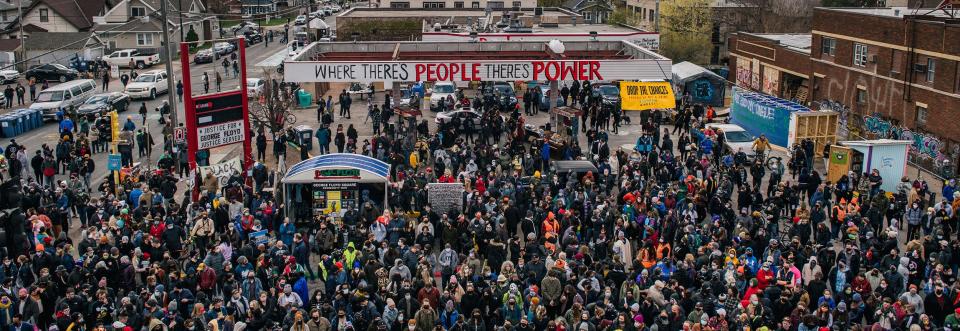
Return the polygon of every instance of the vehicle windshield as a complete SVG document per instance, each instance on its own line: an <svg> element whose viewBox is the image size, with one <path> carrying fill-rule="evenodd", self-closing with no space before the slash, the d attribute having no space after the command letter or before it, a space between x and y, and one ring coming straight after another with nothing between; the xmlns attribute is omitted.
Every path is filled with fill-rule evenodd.
<svg viewBox="0 0 960 331"><path fill-rule="evenodd" d="M453 85L449 85L443 84L445 85L438 85L434 86L434 88L433 92L438 93L453 93L455 89Z"/></svg>
<svg viewBox="0 0 960 331"><path fill-rule="evenodd" d="M57 102L63 100L63 91L48 91L46 92L41 92L37 97L36 102Z"/></svg>
<svg viewBox="0 0 960 331"><path fill-rule="evenodd" d="M64 66L60 64L52 64L52 66L58 69L65 70L67 70L68 69Z"/></svg>
<svg viewBox="0 0 960 331"><path fill-rule="evenodd" d="M140 75L142 76L138 76L135 80L135 82L154 82L156 81L156 77L152 75Z"/></svg>
<svg viewBox="0 0 960 331"><path fill-rule="evenodd" d="M605 86L600 86L599 89L600 93L605 96L615 96L619 95L619 90L617 87L610 85L603 85Z"/></svg>
<svg viewBox="0 0 960 331"><path fill-rule="evenodd" d="M497 90L497 92L502 94L509 95L513 94L513 89L508 85L497 85L493 88Z"/></svg>
<svg viewBox="0 0 960 331"><path fill-rule="evenodd" d="M254 80L252 81L247 81L247 87L255 87L259 85L259 81Z"/></svg>
<svg viewBox="0 0 960 331"><path fill-rule="evenodd" d="M750 142L754 140L754 139L750 134L745 131L733 131L731 132L725 132L725 137L728 142Z"/></svg>
<svg viewBox="0 0 960 331"><path fill-rule="evenodd" d="M93 96L88 99L85 103L88 104L94 104L105 103L109 97L104 95L99 95L101 96Z"/></svg>

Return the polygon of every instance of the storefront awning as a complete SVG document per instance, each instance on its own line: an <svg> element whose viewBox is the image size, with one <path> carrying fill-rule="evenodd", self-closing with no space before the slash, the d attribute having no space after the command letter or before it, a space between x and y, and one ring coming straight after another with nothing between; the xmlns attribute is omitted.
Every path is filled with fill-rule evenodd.
<svg viewBox="0 0 960 331"><path fill-rule="evenodd" d="M282 180L283 183L305 183L339 181L351 181L365 183L383 183L389 181L390 165L374 158L358 154L340 153L333 153L314 157L300 162L291 167Z"/></svg>

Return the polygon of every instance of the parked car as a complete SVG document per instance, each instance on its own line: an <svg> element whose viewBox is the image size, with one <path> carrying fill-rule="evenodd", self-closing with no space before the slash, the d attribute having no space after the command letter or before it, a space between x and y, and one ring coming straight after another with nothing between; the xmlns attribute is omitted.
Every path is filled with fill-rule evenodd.
<svg viewBox="0 0 960 331"><path fill-rule="evenodd" d="M612 109L617 110L620 108L621 101L619 88L617 86L610 84L604 84L602 85L598 85L594 87L594 94L597 95L598 94L601 98L601 102L603 107L612 107Z"/></svg>
<svg viewBox="0 0 960 331"><path fill-rule="evenodd" d="M456 87L454 83L450 82L436 82L433 87L430 98L430 111L438 111L440 102L446 100L447 96L453 96L456 92Z"/></svg>
<svg viewBox="0 0 960 331"><path fill-rule="evenodd" d="M296 25L305 25L307 22L307 17L304 15L300 15L295 18L294 23Z"/></svg>
<svg viewBox="0 0 960 331"><path fill-rule="evenodd" d="M341 11L342 9L342 7L338 5L332 5L331 7L331 11L335 13L337 13Z"/></svg>
<svg viewBox="0 0 960 331"><path fill-rule="evenodd" d="M30 109L37 109L42 111L42 117L45 119L56 119L58 111L78 106L86 101L89 96L94 94L98 86L94 80L90 79L82 79L56 85L40 92L37 96L35 101L31 104Z"/></svg>
<svg viewBox="0 0 960 331"><path fill-rule="evenodd" d="M245 28L257 30L259 29L259 25L257 23L249 21L245 21L231 27L231 31L236 32L240 31L240 30Z"/></svg>
<svg viewBox="0 0 960 331"><path fill-rule="evenodd" d="M236 50L233 44L232 44L228 42L218 42L214 44L213 51L220 55L225 55L231 53Z"/></svg>
<svg viewBox="0 0 960 331"><path fill-rule="evenodd" d="M125 91L132 98L144 98L155 99L157 95L164 93L168 91L167 74L164 70L153 70L141 74L134 80L127 85Z"/></svg>
<svg viewBox="0 0 960 331"><path fill-rule="evenodd" d="M724 144L723 148L731 153L736 153L740 148L747 156L751 161L756 155L752 147L755 137L740 126L735 124L728 124L710 123L705 125L714 130L720 129L724 138Z"/></svg>
<svg viewBox="0 0 960 331"><path fill-rule="evenodd" d="M197 52L194 57L194 63L197 64L212 63L214 60L214 55L212 50L208 49L204 49Z"/></svg>
<svg viewBox="0 0 960 331"><path fill-rule="evenodd" d="M117 50L102 59L112 66L116 66L128 68L132 64L138 69L142 69L160 63L160 58L158 54L154 53L144 53L134 49Z"/></svg>
<svg viewBox="0 0 960 331"><path fill-rule="evenodd" d="M246 87L248 95L253 96L259 96L263 91L265 87L265 80L261 78L246 78Z"/></svg>
<svg viewBox="0 0 960 331"><path fill-rule="evenodd" d="M3 83L14 82L20 77L20 73L16 70L10 69L3 69L5 70L0 70L0 83Z"/></svg>
<svg viewBox="0 0 960 331"><path fill-rule="evenodd" d="M96 94L91 96L82 104L78 107L76 112L81 115L90 114L103 114L113 110L120 112L126 111L130 103L130 98L127 94L120 92L111 92L107 93Z"/></svg>
<svg viewBox="0 0 960 331"><path fill-rule="evenodd" d="M54 81L65 82L78 78L78 70L68 68L60 64L52 63L33 66L24 73L24 76L27 80L34 79L39 82L44 80L49 81Z"/></svg>
<svg viewBox="0 0 960 331"><path fill-rule="evenodd" d="M512 111L516 108L518 104L518 100L514 89L512 83L504 82L494 82L493 88L499 98L500 105L501 107L501 111Z"/></svg>
<svg viewBox="0 0 960 331"><path fill-rule="evenodd" d="M262 35L258 32L255 30L249 30L245 32L244 33L245 41L247 45L253 45L257 43L261 42L264 40Z"/></svg>

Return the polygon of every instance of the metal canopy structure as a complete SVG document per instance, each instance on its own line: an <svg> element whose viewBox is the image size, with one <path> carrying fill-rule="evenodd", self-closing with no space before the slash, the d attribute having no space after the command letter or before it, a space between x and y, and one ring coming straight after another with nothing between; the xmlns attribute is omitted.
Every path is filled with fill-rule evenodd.
<svg viewBox="0 0 960 331"><path fill-rule="evenodd" d="M477 60L545 59L553 59L553 55L546 43L535 41L497 41L493 42L319 42L309 45L289 61L357 61L362 59L377 60L391 60L395 61L440 59ZM659 61L671 61L654 52L627 41L564 41L565 52L559 56L563 59L625 59Z"/></svg>
<svg viewBox="0 0 960 331"><path fill-rule="evenodd" d="M564 81L576 80L609 81L618 80L665 81L671 79L671 60L629 41L609 41L585 40L560 42L526 41L452 42L319 42L313 43L284 61L284 73L286 82L393 82L416 81Z"/></svg>

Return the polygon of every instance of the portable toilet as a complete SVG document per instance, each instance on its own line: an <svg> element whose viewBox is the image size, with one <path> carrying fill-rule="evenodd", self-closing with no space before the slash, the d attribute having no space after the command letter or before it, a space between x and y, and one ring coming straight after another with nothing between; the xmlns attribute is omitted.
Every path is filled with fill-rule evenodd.
<svg viewBox="0 0 960 331"><path fill-rule="evenodd" d="M300 109L301 108L307 108L311 106L312 104L312 96L310 93L303 89L299 89L297 92L297 97Z"/></svg>
<svg viewBox="0 0 960 331"><path fill-rule="evenodd" d="M297 139L297 144L308 151L312 150L313 142L312 143L313 133L313 128L309 126L305 125L299 125L294 128Z"/></svg>
<svg viewBox="0 0 960 331"><path fill-rule="evenodd" d="M877 139L879 140L845 141L840 142L840 147L831 146L830 168L828 168L829 178L838 177L851 171L861 174L870 172L874 169L877 169L883 181L880 188L888 192L895 192L896 186L906 174L909 148L912 142L907 140ZM846 149L850 149L846 156L842 155Z"/></svg>
<svg viewBox="0 0 960 331"><path fill-rule="evenodd" d="M7 138L11 138L17 136L15 121L13 117L9 115L0 116L0 133L2 133L3 137Z"/></svg>

